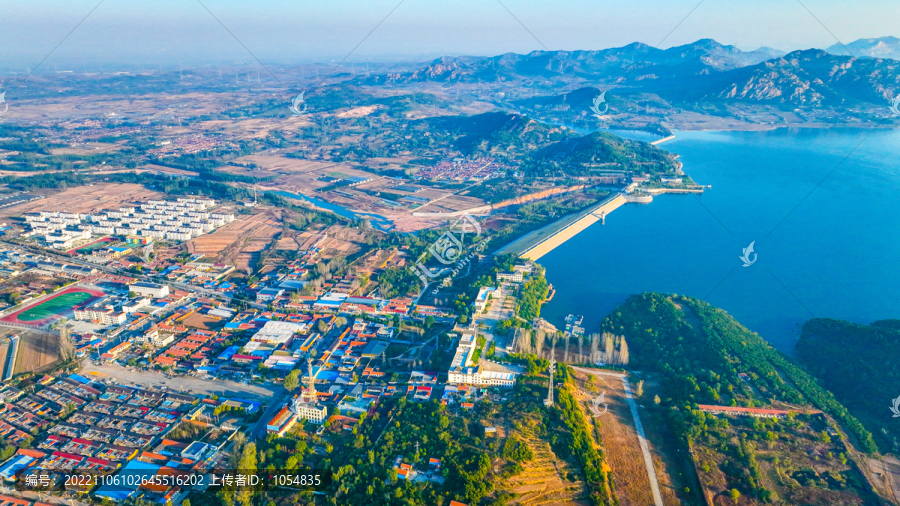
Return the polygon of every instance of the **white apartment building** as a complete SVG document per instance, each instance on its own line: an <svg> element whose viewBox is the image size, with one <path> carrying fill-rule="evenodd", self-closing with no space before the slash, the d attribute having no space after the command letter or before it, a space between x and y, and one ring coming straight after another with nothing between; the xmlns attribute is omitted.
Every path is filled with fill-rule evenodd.
<svg viewBox="0 0 900 506"><path fill-rule="evenodd" d="M205 210L214 206L216 201L208 199L179 199L174 202L170 201L154 200L137 207L122 207L116 210L107 209L95 214L85 214L50 211L24 214L25 220L32 227L31 235L46 235L61 231L71 233L67 228L78 228L80 233L99 235L115 234L124 235L138 235L183 241L192 239L233 221L235 215L223 213L210 213ZM62 244L58 247L69 247Z"/></svg>
<svg viewBox="0 0 900 506"><path fill-rule="evenodd" d="M144 282L137 282L132 284L128 285L129 290L138 294L156 298L166 297L169 293L169 287L166 285L162 285Z"/></svg>

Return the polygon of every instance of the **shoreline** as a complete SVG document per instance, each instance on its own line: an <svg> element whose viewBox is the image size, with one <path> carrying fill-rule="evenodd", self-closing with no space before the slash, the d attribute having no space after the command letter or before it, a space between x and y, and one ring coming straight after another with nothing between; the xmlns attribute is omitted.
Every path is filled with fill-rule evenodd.
<svg viewBox="0 0 900 506"><path fill-rule="evenodd" d="M520 258L536 261L540 258L586 229L598 222L605 223L605 217L626 203L651 204L654 196L670 193L674 194L703 193L702 188L695 189L661 188L643 189L648 195L634 195L630 192L635 188L635 182L620 191L611 194L596 204L591 206L586 209L563 217L558 220L526 234L501 247L494 251L495 255L511 253L515 254Z"/></svg>

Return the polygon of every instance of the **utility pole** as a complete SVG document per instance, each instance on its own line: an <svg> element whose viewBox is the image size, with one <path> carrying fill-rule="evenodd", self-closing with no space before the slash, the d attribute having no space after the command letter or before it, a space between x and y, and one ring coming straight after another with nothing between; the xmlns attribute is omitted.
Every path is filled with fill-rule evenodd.
<svg viewBox="0 0 900 506"><path fill-rule="evenodd" d="M551 356L548 369L550 377L549 387L548 391L548 395L544 402L546 407L552 407L554 404L554 375L556 367L556 363L555 359Z"/></svg>

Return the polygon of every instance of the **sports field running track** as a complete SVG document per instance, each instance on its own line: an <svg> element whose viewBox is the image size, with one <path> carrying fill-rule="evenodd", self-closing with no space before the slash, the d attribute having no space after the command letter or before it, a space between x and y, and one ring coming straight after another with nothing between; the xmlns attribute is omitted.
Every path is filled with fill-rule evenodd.
<svg viewBox="0 0 900 506"><path fill-rule="evenodd" d="M41 327L61 317L77 306L83 306L104 295L101 291L75 287L63 291L32 305L19 310L0 319L1 321L26 325L36 327Z"/></svg>

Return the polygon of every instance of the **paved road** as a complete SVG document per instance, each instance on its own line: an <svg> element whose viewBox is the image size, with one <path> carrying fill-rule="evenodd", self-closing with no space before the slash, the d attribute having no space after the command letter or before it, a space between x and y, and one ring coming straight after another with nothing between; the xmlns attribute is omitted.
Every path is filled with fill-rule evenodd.
<svg viewBox="0 0 900 506"><path fill-rule="evenodd" d="M627 377L625 375L596 369L573 367L573 369L590 374L616 377L622 380L627 401L633 417L635 427L644 459L649 478L651 490L654 500L655 506L664 506L662 499L658 481L649 447L636 405L632 395Z"/></svg>
<svg viewBox="0 0 900 506"><path fill-rule="evenodd" d="M103 272L122 276L126 276L149 282L158 282L159 280L151 276L142 274L138 274L128 271L90 262L67 255L63 255L49 250L7 241L0 240L0 243L13 247L29 251L33 253L55 258L61 262L79 265L96 269ZM230 303L232 298L216 291L203 288L198 286L177 282L172 282L168 281L164 283L179 289L202 294L209 297L224 299L226 303ZM243 301L248 305L260 309L266 309L265 305L247 301Z"/></svg>
<svg viewBox="0 0 900 506"><path fill-rule="evenodd" d="M250 431L250 437L247 439L261 438L265 437L268 423L282 407L285 401L290 395L288 391L282 387L278 387L279 392L270 399L270 403L268 407L256 424Z"/></svg>
<svg viewBox="0 0 900 506"><path fill-rule="evenodd" d="M473 321L477 326L480 322L486 325L488 329L477 329L478 333L485 336L486 340L483 355L486 354L491 343L496 337L493 333L493 329L496 324L502 320L506 320L512 317L515 312L511 309L504 309L504 302L507 296L513 297L513 293L501 287L502 296L491 300L486 313L482 315L477 315L473 316ZM495 353L498 357L506 354L506 341L509 337L505 339L495 339L498 341Z"/></svg>
<svg viewBox="0 0 900 506"><path fill-rule="evenodd" d="M89 359L84 359L82 365L80 373L85 376L99 379L112 378L123 382L141 386L158 388L162 386L175 390L212 395L249 398L247 400L262 400L268 402L279 395L283 390L280 386L276 387L250 384L244 384L226 380L209 380L187 376L181 376L170 378L160 373L152 371L131 370L118 365L102 364L97 366Z"/></svg>

